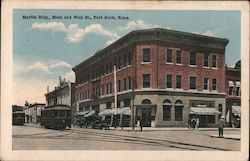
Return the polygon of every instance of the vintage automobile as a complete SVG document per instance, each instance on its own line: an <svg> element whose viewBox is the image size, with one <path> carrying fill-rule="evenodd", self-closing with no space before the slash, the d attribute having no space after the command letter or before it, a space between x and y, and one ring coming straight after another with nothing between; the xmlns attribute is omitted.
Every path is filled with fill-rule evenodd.
<svg viewBox="0 0 250 161"><path fill-rule="evenodd" d="M109 130L110 127L108 123L104 121L100 120L96 120L96 121L92 123L91 128L96 129L98 129L103 130L101 129Z"/></svg>

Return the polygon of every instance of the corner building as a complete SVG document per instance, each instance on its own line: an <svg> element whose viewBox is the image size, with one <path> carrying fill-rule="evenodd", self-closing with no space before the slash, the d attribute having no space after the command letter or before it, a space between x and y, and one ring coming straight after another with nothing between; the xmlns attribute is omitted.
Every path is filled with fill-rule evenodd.
<svg viewBox="0 0 250 161"><path fill-rule="evenodd" d="M205 127L211 127L216 125L220 116L225 114L225 48L229 41L226 39L217 38L182 32L158 28L132 31L109 46L94 54L94 55L73 68L76 75L76 102L78 111L83 111L94 110L98 113L106 109L114 108L114 64L117 70L116 75L118 107L130 107L131 110L135 117L134 123L136 124L139 119L143 121L143 126L160 127L187 127L189 117L200 117L200 126Z"/></svg>

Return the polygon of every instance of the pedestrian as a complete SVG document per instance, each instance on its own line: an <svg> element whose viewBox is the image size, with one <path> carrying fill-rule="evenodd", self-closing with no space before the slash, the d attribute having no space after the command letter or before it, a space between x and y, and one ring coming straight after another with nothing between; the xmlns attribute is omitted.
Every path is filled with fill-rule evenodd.
<svg viewBox="0 0 250 161"><path fill-rule="evenodd" d="M196 131L198 131L199 125L199 118L197 116L195 127Z"/></svg>
<svg viewBox="0 0 250 161"><path fill-rule="evenodd" d="M196 121L195 117L193 117L191 121L191 125L192 129L195 129Z"/></svg>
<svg viewBox="0 0 250 161"><path fill-rule="evenodd" d="M221 116L220 120L219 121L218 127L219 135L220 138L223 138L223 134L224 122L224 116Z"/></svg>
<svg viewBox="0 0 250 161"><path fill-rule="evenodd" d="M142 131L143 127L143 123L141 119L140 121L140 131Z"/></svg>

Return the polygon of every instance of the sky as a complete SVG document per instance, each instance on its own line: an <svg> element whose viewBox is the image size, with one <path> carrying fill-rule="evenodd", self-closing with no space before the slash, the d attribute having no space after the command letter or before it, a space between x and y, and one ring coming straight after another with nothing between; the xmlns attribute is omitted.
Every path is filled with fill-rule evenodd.
<svg viewBox="0 0 250 161"><path fill-rule="evenodd" d="M231 67L240 59L240 11L212 11L178 10L85 10L55 9L51 10L41 9L15 9L13 13L13 104L24 105L26 100L30 103L38 102L39 103L45 103L45 95L48 85L51 92L57 84L59 76L73 82L75 81L75 76L72 68L91 56L97 51L106 47L131 31L138 29L154 28L158 27L168 29L216 37L229 39L229 43L226 48L226 64ZM118 16L128 17L128 19L118 19ZM113 17L116 19L104 19L105 16ZM84 19L87 15L92 19ZM80 16L76 20L74 16ZM96 19L102 15L102 19ZM82 15L83 19L79 19Z"/></svg>

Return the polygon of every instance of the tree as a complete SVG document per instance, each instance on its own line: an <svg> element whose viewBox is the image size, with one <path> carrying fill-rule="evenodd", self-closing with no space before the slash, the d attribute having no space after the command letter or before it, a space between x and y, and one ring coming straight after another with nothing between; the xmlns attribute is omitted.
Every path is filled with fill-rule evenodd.
<svg viewBox="0 0 250 161"><path fill-rule="evenodd" d="M26 100L24 105L27 106L29 106L29 104L27 100Z"/></svg>

